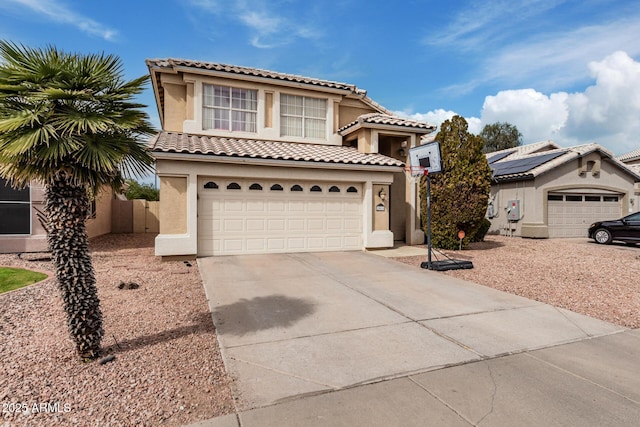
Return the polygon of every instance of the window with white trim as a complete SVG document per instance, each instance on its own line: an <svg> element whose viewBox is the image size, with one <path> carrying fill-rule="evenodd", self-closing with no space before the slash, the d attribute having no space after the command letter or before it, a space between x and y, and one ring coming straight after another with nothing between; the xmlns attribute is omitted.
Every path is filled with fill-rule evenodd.
<svg viewBox="0 0 640 427"><path fill-rule="evenodd" d="M13 189L6 180L0 178L0 218L3 218L0 222L0 235L16 235L25 234L27 235L31 233L31 204L29 187L22 189Z"/></svg>
<svg viewBox="0 0 640 427"><path fill-rule="evenodd" d="M287 136L322 139L326 139L327 100L323 99L284 94L280 94L280 122L281 136Z"/></svg>
<svg viewBox="0 0 640 427"><path fill-rule="evenodd" d="M253 90L240 88L216 85L203 84L203 129L214 129L232 131L250 132L255 133L257 130L257 90Z"/></svg>

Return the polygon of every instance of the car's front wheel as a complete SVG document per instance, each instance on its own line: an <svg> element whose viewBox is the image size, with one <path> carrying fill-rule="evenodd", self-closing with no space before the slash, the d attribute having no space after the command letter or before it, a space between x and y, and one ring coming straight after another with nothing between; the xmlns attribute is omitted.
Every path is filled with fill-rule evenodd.
<svg viewBox="0 0 640 427"><path fill-rule="evenodd" d="M603 228L599 228L601 229L596 230L594 234L594 241L600 244L608 244L611 242L612 238L611 233L607 230Z"/></svg>

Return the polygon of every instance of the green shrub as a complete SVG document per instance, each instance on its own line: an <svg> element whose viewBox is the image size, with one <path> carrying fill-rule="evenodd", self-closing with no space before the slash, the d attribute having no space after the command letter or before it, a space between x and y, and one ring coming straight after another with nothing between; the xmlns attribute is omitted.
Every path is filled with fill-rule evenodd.
<svg viewBox="0 0 640 427"><path fill-rule="evenodd" d="M432 246L444 249L456 249L461 245L457 234L461 229L466 235L461 244L465 249L483 227L490 189L491 170L482 151L484 139L468 132L467 122L461 116L455 116L444 122L435 139L440 142L442 165L442 173L431 176L431 198ZM421 185L422 218L426 218L426 185ZM423 228L426 233L426 221L423 221Z"/></svg>

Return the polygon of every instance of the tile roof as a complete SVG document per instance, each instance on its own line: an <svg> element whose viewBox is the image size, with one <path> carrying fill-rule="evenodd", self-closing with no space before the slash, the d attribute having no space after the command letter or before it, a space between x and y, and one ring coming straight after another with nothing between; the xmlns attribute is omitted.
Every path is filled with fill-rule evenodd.
<svg viewBox="0 0 640 427"><path fill-rule="evenodd" d="M617 159L623 162L636 160L640 159L640 148L637 149L617 157Z"/></svg>
<svg viewBox="0 0 640 427"><path fill-rule="evenodd" d="M316 144L283 142L276 141L228 138L212 136L191 135L182 133L161 132L150 139L147 145L154 153L173 153L200 154L221 157L234 157L298 161L314 163L324 163L401 167L405 164L398 160L379 154L365 154L352 147Z"/></svg>
<svg viewBox="0 0 640 427"><path fill-rule="evenodd" d="M356 85L321 79L254 68L218 63L172 58L165 59L147 59L146 63L149 69L156 68L173 69L179 67L195 68L196 69L221 72L243 76L247 76L271 79L284 82L306 84L323 88L343 90L348 91L362 99L376 109L385 113L391 112L365 95L367 90L360 89Z"/></svg>
<svg viewBox="0 0 640 427"><path fill-rule="evenodd" d="M559 148L556 143L549 142L548 148L556 145L556 149L539 151L539 149L545 146L545 143L528 144L534 147L521 146L512 154L491 163L490 166L494 172L493 181L512 181L532 179L552 170L557 167L570 161L584 156L595 151L599 151L612 162L629 173L635 176L636 180L640 180L640 175L633 169L616 159L610 151L599 145L593 143L564 148ZM488 158L498 153L509 150L501 150L500 152L488 153Z"/></svg>
<svg viewBox="0 0 640 427"><path fill-rule="evenodd" d="M416 130L424 130L428 132L426 133L433 132L437 127L428 123L414 120L401 118L393 115L377 113L362 114L355 120L339 129L337 132L341 134L345 131L358 125L369 124L385 125L409 128Z"/></svg>

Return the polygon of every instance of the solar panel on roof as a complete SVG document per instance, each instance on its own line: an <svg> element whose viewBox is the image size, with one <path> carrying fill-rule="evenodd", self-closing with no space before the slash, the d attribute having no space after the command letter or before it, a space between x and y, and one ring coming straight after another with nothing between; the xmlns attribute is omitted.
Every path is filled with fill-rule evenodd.
<svg viewBox="0 0 640 427"><path fill-rule="evenodd" d="M526 157L526 158L502 162L492 164L493 174L494 177L505 175L524 173L560 156L566 153L566 150L557 152L534 156Z"/></svg>
<svg viewBox="0 0 640 427"><path fill-rule="evenodd" d="M516 150L511 150L513 151L510 151L502 153L498 153L491 156L487 158L488 163L491 164L500 160L508 156L514 152Z"/></svg>

